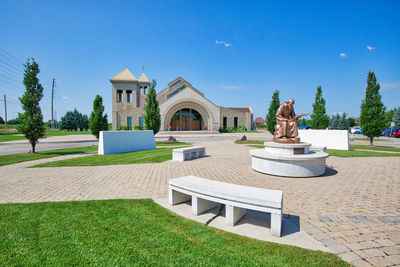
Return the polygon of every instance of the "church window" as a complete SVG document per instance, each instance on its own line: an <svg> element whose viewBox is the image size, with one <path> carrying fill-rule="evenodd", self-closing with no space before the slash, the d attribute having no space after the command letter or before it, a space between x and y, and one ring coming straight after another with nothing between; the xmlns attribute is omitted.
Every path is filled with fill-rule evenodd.
<svg viewBox="0 0 400 267"><path fill-rule="evenodd" d="M238 127L238 117L234 117L234 128L237 129Z"/></svg>
<svg viewBox="0 0 400 267"><path fill-rule="evenodd" d="M131 103L132 101L131 96L132 98L132 91L131 90L127 90L126 93L126 101L127 103Z"/></svg>
<svg viewBox="0 0 400 267"><path fill-rule="evenodd" d="M184 89L185 89L185 86L183 86L179 88L173 92L168 95L167 94L167 98L169 98L173 96L178 93Z"/></svg>
<svg viewBox="0 0 400 267"><path fill-rule="evenodd" d="M121 90L117 90L117 97L116 101L118 102L122 102L122 95L123 91Z"/></svg>

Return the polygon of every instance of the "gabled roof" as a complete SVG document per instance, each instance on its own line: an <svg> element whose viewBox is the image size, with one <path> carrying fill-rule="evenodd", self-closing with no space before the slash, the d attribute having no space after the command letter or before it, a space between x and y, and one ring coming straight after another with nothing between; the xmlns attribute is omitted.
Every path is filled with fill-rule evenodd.
<svg viewBox="0 0 400 267"><path fill-rule="evenodd" d="M147 77L143 72L138 79L139 82L144 83L150 83L149 79Z"/></svg>
<svg viewBox="0 0 400 267"><path fill-rule="evenodd" d="M137 81L136 77L126 68L119 73L110 79L111 82L116 81Z"/></svg>

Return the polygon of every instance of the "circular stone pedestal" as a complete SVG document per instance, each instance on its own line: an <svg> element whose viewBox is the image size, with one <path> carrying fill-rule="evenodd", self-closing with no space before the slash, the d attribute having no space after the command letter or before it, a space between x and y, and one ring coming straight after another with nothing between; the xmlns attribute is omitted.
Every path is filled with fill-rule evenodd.
<svg viewBox="0 0 400 267"><path fill-rule="evenodd" d="M293 177L311 177L323 175L325 172L325 159L330 156L323 151L315 150L310 150L311 144L307 143L287 144L282 143L266 142L265 145L265 149L261 149L251 150L250 153L252 157L252 168L257 171L264 173L278 176Z"/></svg>

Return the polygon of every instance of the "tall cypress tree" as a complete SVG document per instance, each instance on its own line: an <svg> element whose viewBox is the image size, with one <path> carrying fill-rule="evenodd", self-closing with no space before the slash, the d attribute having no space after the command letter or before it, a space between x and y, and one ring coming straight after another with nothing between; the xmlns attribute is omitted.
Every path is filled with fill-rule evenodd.
<svg viewBox="0 0 400 267"><path fill-rule="evenodd" d="M32 148L32 153L35 153L35 149L38 139L44 135L45 131L44 127L43 118L39 104L43 96L43 88L39 81L37 75L41 72L38 65L32 57L32 62L28 59L25 65L24 79L23 82L26 88L24 95L19 99L22 105L23 113L19 113L19 119L23 122L18 126L19 131L23 133L30 143Z"/></svg>
<svg viewBox="0 0 400 267"><path fill-rule="evenodd" d="M276 113L280 105L279 92L278 90L275 90L272 96L272 99L269 107L268 112L266 119L267 123L267 128L270 133L273 134L275 130L276 120Z"/></svg>
<svg viewBox="0 0 400 267"><path fill-rule="evenodd" d="M102 97L100 95L96 95L95 99L93 103L93 110L90 116L89 123L89 127L91 130L92 134L96 136L97 140L99 137L99 132L102 131L107 131L108 129L108 121L107 114L103 115L104 110L103 101Z"/></svg>
<svg viewBox="0 0 400 267"><path fill-rule="evenodd" d="M385 125L385 107L381 100L380 89L380 85L377 83L375 75L373 72L369 71L367 81L367 85L365 99L362 100L361 109L360 122L361 126L362 134L366 136L370 139L370 146L373 146L373 138L380 136Z"/></svg>
<svg viewBox="0 0 400 267"><path fill-rule="evenodd" d="M146 127L146 129L150 130L154 130L153 131L155 135L160 129L161 121L161 117L160 113L159 104L156 98L156 92L155 88L157 84L155 80L152 80L149 91L146 98L146 104L144 108L146 113L144 115L144 119Z"/></svg>
<svg viewBox="0 0 400 267"><path fill-rule="evenodd" d="M322 96L322 87L318 85L317 90L317 91L313 105L313 113L311 116L311 128L314 129L324 129L328 127L329 125L329 117L326 113L325 103L327 102L325 100Z"/></svg>

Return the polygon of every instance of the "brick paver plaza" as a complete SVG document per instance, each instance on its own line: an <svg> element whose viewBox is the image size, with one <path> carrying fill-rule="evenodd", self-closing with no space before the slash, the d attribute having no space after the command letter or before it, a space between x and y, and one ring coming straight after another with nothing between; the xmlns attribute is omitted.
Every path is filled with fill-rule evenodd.
<svg viewBox="0 0 400 267"><path fill-rule="evenodd" d="M381 266L400 265L400 157L378 158L342 158L330 157L327 161L328 170L325 176L313 178L286 178L270 176L253 171L251 167L250 147L234 144L231 139L224 141L202 141L194 144L206 146L208 157L185 162L168 162L157 164L118 165L93 167L25 168L39 163L73 157L69 156L21 163L8 166L0 167L0 203L104 199L119 198L150 198L167 197L167 182L169 178L191 175L233 183L266 188L284 190L284 213L299 216L302 229L346 260L358 266Z"/></svg>

